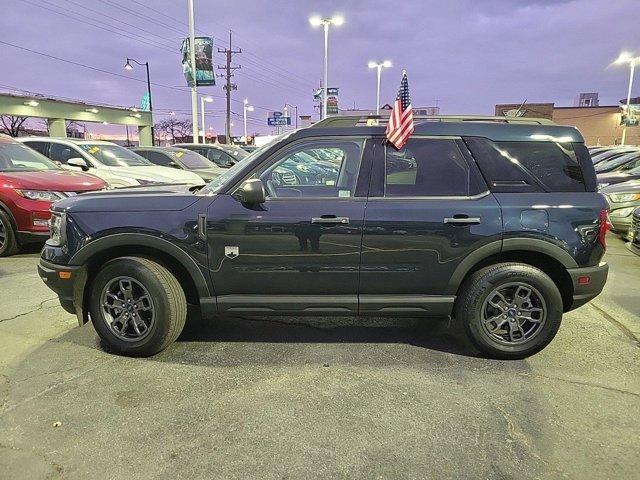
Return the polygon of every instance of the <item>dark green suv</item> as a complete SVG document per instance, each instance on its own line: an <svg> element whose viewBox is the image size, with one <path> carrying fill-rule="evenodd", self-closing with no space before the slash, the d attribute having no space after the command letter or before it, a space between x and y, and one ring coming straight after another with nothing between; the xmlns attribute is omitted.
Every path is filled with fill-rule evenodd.
<svg viewBox="0 0 640 480"><path fill-rule="evenodd" d="M594 167L578 130L532 120L439 118L417 122L414 135L400 152L386 142L383 126L360 125L355 119L334 118L284 136L258 150L203 188L170 187L120 189L66 199L53 205L52 236L43 250L39 269L41 277L59 295L63 306L83 323L91 319L99 335L117 352L129 355L151 355L167 347L182 332L188 304L198 305L205 318L218 314L408 316L424 318L452 316L464 326L471 341L485 354L501 358L522 358L542 350L557 333L563 313L576 308L598 295L606 282L608 267L602 261L608 224L607 202L596 190Z"/></svg>

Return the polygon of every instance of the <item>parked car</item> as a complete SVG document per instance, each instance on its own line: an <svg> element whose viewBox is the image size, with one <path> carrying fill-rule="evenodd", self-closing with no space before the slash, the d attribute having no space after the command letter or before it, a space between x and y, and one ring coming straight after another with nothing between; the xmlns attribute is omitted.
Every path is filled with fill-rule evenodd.
<svg viewBox="0 0 640 480"><path fill-rule="evenodd" d="M5 135L0 135L0 257L16 254L22 244L34 242L44 242L49 236L50 209L52 202L81 193L99 190L106 188L106 182L92 175L70 172L61 168L40 154Z"/></svg>
<svg viewBox="0 0 640 480"><path fill-rule="evenodd" d="M629 170L615 170L608 173L597 174L598 183L601 188L611 185L626 182L633 180L640 180L640 166Z"/></svg>
<svg viewBox="0 0 640 480"><path fill-rule="evenodd" d="M600 174L612 172L621 172L633 169L640 166L640 151L633 151L617 157L607 159L596 164L595 167L596 174Z"/></svg>
<svg viewBox="0 0 640 480"><path fill-rule="evenodd" d="M627 245L630 250L635 254L640 255L640 208L636 208L633 214L632 223L628 233L627 238L630 241Z"/></svg>
<svg viewBox="0 0 640 480"><path fill-rule="evenodd" d="M600 189L600 192L606 196L610 206L610 218L614 232L624 236L629 230L632 220L632 214L636 207L640 207L640 180L634 180L608 186Z"/></svg>
<svg viewBox="0 0 640 480"><path fill-rule="evenodd" d="M597 165L605 161L614 159L620 157L629 153L632 153L640 151L637 147L619 147L600 152L592 156L593 165Z"/></svg>
<svg viewBox="0 0 640 480"><path fill-rule="evenodd" d="M563 313L579 307L601 293L609 268L602 260L606 248L605 235L609 228L607 200L598 193L593 165L580 133L574 128L526 120L516 124L485 122L418 122L393 171L387 171L387 160L398 151L385 140L385 126L360 126L360 118L327 119L287 135L243 160L201 189L171 186L103 192L55 203L51 237L43 251L39 267L40 275L59 296L63 306L84 322L91 320L99 336L116 352L142 357L160 352L178 337L185 323L187 304L197 305L205 318L218 314L333 315L406 315L428 317L452 316L463 325L469 339L485 354L500 358L523 358L542 350L557 334ZM319 160L319 149L335 162L337 179L317 177L313 183L301 185L274 184L274 172L286 164L301 162L300 152Z"/></svg>
<svg viewBox="0 0 640 480"><path fill-rule="evenodd" d="M25 137L18 140L46 156L66 169L87 172L102 178L112 187L117 188L129 186L171 183L203 184L202 179L194 173L166 167L159 167L126 148L110 142L103 141L81 140L41 137Z"/></svg>
<svg viewBox="0 0 640 480"><path fill-rule="evenodd" d="M224 172L224 169L212 163L197 152L186 149L174 147L135 147L130 149L155 165L180 169L190 171L198 175L204 182L209 182Z"/></svg>
<svg viewBox="0 0 640 480"><path fill-rule="evenodd" d="M218 144L194 144L182 143L174 145L176 147L183 148L197 152L218 166L224 168L229 168L239 161L248 156L248 153L237 147Z"/></svg>
<svg viewBox="0 0 640 480"><path fill-rule="evenodd" d="M245 152L250 153L252 153L259 148L258 146L254 145L241 145L240 148L242 148Z"/></svg>

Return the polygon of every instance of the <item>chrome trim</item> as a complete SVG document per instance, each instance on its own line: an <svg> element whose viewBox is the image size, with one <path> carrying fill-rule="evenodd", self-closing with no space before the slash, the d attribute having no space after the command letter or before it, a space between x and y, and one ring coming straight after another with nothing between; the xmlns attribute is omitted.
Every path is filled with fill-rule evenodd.
<svg viewBox="0 0 640 480"><path fill-rule="evenodd" d="M376 200L394 200L398 201L413 200L477 200L485 197L489 195L491 191L487 190L487 191L471 196L417 196L395 197L368 197L369 200L375 199Z"/></svg>

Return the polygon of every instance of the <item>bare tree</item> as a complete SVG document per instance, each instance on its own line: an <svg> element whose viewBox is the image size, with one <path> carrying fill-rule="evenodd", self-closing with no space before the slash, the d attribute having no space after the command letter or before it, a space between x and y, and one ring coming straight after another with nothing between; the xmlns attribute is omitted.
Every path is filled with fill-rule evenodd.
<svg viewBox="0 0 640 480"><path fill-rule="evenodd" d="M170 137L173 143L177 143L184 142L186 139L191 137L191 132L192 126L190 121L186 119L167 118L155 124L155 131L157 135L161 133L166 137Z"/></svg>
<svg viewBox="0 0 640 480"><path fill-rule="evenodd" d="M28 117L5 115L0 115L0 122L3 128L1 130L9 135L13 137L17 137L20 133L26 130L23 125L28 118Z"/></svg>

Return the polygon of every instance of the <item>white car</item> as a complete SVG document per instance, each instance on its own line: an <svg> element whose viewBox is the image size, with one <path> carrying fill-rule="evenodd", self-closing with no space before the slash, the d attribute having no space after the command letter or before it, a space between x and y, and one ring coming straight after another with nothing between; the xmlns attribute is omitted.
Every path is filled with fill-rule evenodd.
<svg viewBox="0 0 640 480"><path fill-rule="evenodd" d="M99 177L106 181L110 186L116 188L140 185L148 185L172 183L180 183L196 185L204 185L202 178L193 172L167 167L157 166L128 149L114 143L103 141L79 140L44 137L26 137L16 139L34 149L69 170L81 170Z"/></svg>

